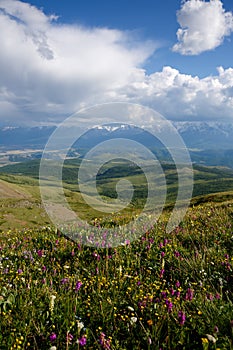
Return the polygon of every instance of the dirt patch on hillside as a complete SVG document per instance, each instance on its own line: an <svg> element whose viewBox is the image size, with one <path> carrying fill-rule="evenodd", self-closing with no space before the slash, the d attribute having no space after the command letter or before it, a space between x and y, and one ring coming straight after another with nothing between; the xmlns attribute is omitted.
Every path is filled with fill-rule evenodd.
<svg viewBox="0 0 233 350"><path fill-rule="evenodd" d="M27 198L31 196L26 194L17 186L17 188L15 185L9 184L6 182L2 180L0 180L0 197L1 199L6 198L26 199Z"/></svg>

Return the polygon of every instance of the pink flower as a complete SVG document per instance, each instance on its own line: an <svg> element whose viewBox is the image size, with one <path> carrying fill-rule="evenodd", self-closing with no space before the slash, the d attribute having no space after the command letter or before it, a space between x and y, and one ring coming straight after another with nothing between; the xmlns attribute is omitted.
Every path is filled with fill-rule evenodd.
<svg viewBox="0 0 233 350"><path fill-rule="evenodd" d="M78 338L78 342L80 346L85 346L86 344L86 337L82 336L79 340Z"/></svg>
<svg viewBox="0 0 233 350"><path fill-rule="evenodd" d="M54 333L51 333L50 337L49 338L51 342L55 341L57 337L58 336Z"/></svg>

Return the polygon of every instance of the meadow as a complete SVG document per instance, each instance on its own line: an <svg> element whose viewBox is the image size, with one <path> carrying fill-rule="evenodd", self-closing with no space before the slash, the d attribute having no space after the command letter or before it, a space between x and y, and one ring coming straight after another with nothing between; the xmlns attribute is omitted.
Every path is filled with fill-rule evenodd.
<svg viewBox="0 0 233 350"><path fill-rule="evenodd" d="M132 231L124 243L115 248L102 248L97 244L91 247L82 244L82 234L77 241L73 241L54 228L43 208L38 185L38 171L39 161L32 161L1 168L0 180L1 206L0 227L0 350L22 349L27 350L70 350L74 349L143 350L216 349L227 350L233 348L233 297L232 293L233 277L232 265L233 261L233 171L229 168L194 166L194 190L190 208L182 222L170 234L166 233L166 226L177 192L177 173L173 164L163 163L168 192L165 207L158 221L153 227L143 230L142 234L133 238ZM116 197L116 182L123 177L130 180L135 190L131 205L118 214L101 214L84 203L77 184L77 161L69 160L64 165L63 181L66 197L72 208L93 226L84 235L92 234L95 227L104 226L103 247L107 241L109 232L129 221L143 208L147 194L147 180L136 166L129 167L124 162L102 167L96 179L99 193L106 201Z"/></svg>
<svg viewBox="0 0 233 350"><path fill-rule="evenodd" d="M233 201L223 203L206 203L190 208L185 218L176 229L167 235L165 228L168 213L164 212L155 227L133 242L126 241L121 247L104 249L85 246L67 239L60 233L48 226L40 229L9 230L1 234L0 282L1 286L0 299L1 314L0 345L1 350L22 349L64 350L81 349L110 349L114 350L143 349L163 350L168 349L218 349L225 350L233 348L233 304L232 293L233 275L232 270L233 258L232 254L233 242ZM116 225L118 217L108 217L108 227ZM95 221L95 225L102 224L100 219Z"/></svg>

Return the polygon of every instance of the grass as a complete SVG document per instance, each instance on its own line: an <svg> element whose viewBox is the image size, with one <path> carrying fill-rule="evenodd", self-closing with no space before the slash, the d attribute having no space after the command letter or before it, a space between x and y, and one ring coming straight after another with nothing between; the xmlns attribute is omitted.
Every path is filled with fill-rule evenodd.
<svg viewBox="0 0 233 350"><path fill-rule="evenodd" d="M166 234L166 224L177 193L177 174L173 164L163 164L168 190L166 208L155 226L149 229L143 229L140 236L115 248L102 249L95 243L97 238L93 234L98 227L104 227L103 244L107 242L111 230L127 223L141 210L147 196L147 181L136 165L130 168L123 162L111 168L106 164L101 168L97 177L97 186L100 194L109 202L116 197L116 184L119 179L125 178L133 183L135 193L131 205L118 214L109 214L90 208L81 196L77 182L77 165L69 160L64 167L63 180L66 197L72 208L94 226L83 231L83 236L91 237L93 248L82 244L82 234L75 243L54 229L41 204L38 182L38 162L34 161L30 166L17 164L2 170L0 177L1 200L0 232L0 349L49 350L99 349L122 350L157 350L214 349L229 350L233 348L233 300L232 295L233 269L233 171L226 168L194 166L195 185L192 202L185 218L173 232ZM43 183L51 191L51 184L57 188L51 178ZM132 238L134 233L133 228L128 236Z"/></svg>
<svg viewBox="0 0 233 350"><path fill-rule="evenodd" d="M1 168L0 179L2 186L0 204L1 209L0 218L0 230L6 230L14 228L33 227L39 227L50 224L50 221L43 209L41 202L38 184L39 164L39 159L27 162L10 165ZM144 175L137 166L121 160L117 162L105 163L101 168L96 179L97 186L99 193L105 201L109 202L113 200L117 197L116 186L117 182L123 178L130 181L135 189L131 203L123 213L129 213L133 210L137 212L144 207L148 194L147 181ZM206 167L198 165L194 165L194 179L193 202L204 202L206 196L213 194L225 192L225 197L233 191L233 169L218 167ZM63 170L63 183L67 200L74 211L78 212L81 218L89 221L97 217L104 217L105 214L100 205L96 211L88 206L79 192L79 188L77 181L78 167L80 163L80 159L66 161ZM166 179L167 189L166 206L171 207L176 199L177 193L177 173L174 165L167 163L161 163ZM51 179L45 182L48 187L55 186L51 176ZM126 191L121 190L121 194L125 195ZM2 194L8 192L7 198ZM20 199L18 193L23 194ZM90 196L92 195L92 191L90 187ZM94 182L90 180L90 185ZM9 186L11 190L9 193Z"/></svg>
<svg viewBox="0 0 233 350"><path fill-rule="evenodd" d="M229 200L228 204L215 204L210 202L190 208L185 218L175 230L168 235L165 229L166 211L153 229L143 233L141 237L132 242L126 241L124 246L105 249L84 246L79 242L73 242L66 239L58 232L49 227L38 229L10 230L1 234L0 282L1 286L0 299L1 318L0 325L0 338L1 350L22 349L68 349L109 349L113 350L144 349L162 350L189 349L216 349L227 350L233 348L233 304L232 293L233 273L232 269L233 259L232 253L233 243L233 204ZM118 217L106 218L106 223L110 226L117 224ZM104 222L95 220L95 226Z"/></svg>

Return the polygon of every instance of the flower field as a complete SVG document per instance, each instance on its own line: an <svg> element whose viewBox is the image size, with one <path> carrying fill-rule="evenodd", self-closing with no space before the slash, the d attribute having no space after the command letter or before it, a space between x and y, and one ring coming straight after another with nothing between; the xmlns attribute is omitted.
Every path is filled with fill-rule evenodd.
<svg viewBox="0 0 233 350"><path fill-rule="evenodd" d="M88 247L72 242L48 227L36 230L12 231L1 233L0 250L0 308L1 312L0 325L0 350L23 349L61 350L84 349L109 349L113 350L144 349L162 350L169 349L218 349L225 350L233 348L233 300L232 296L233 276L233 207L229 205L213 205L207 204L190 209L182 223L170 234L166 233L164 221L161 219L156 226L134 242L127 241L123 247L105 249Z"/></svg>

